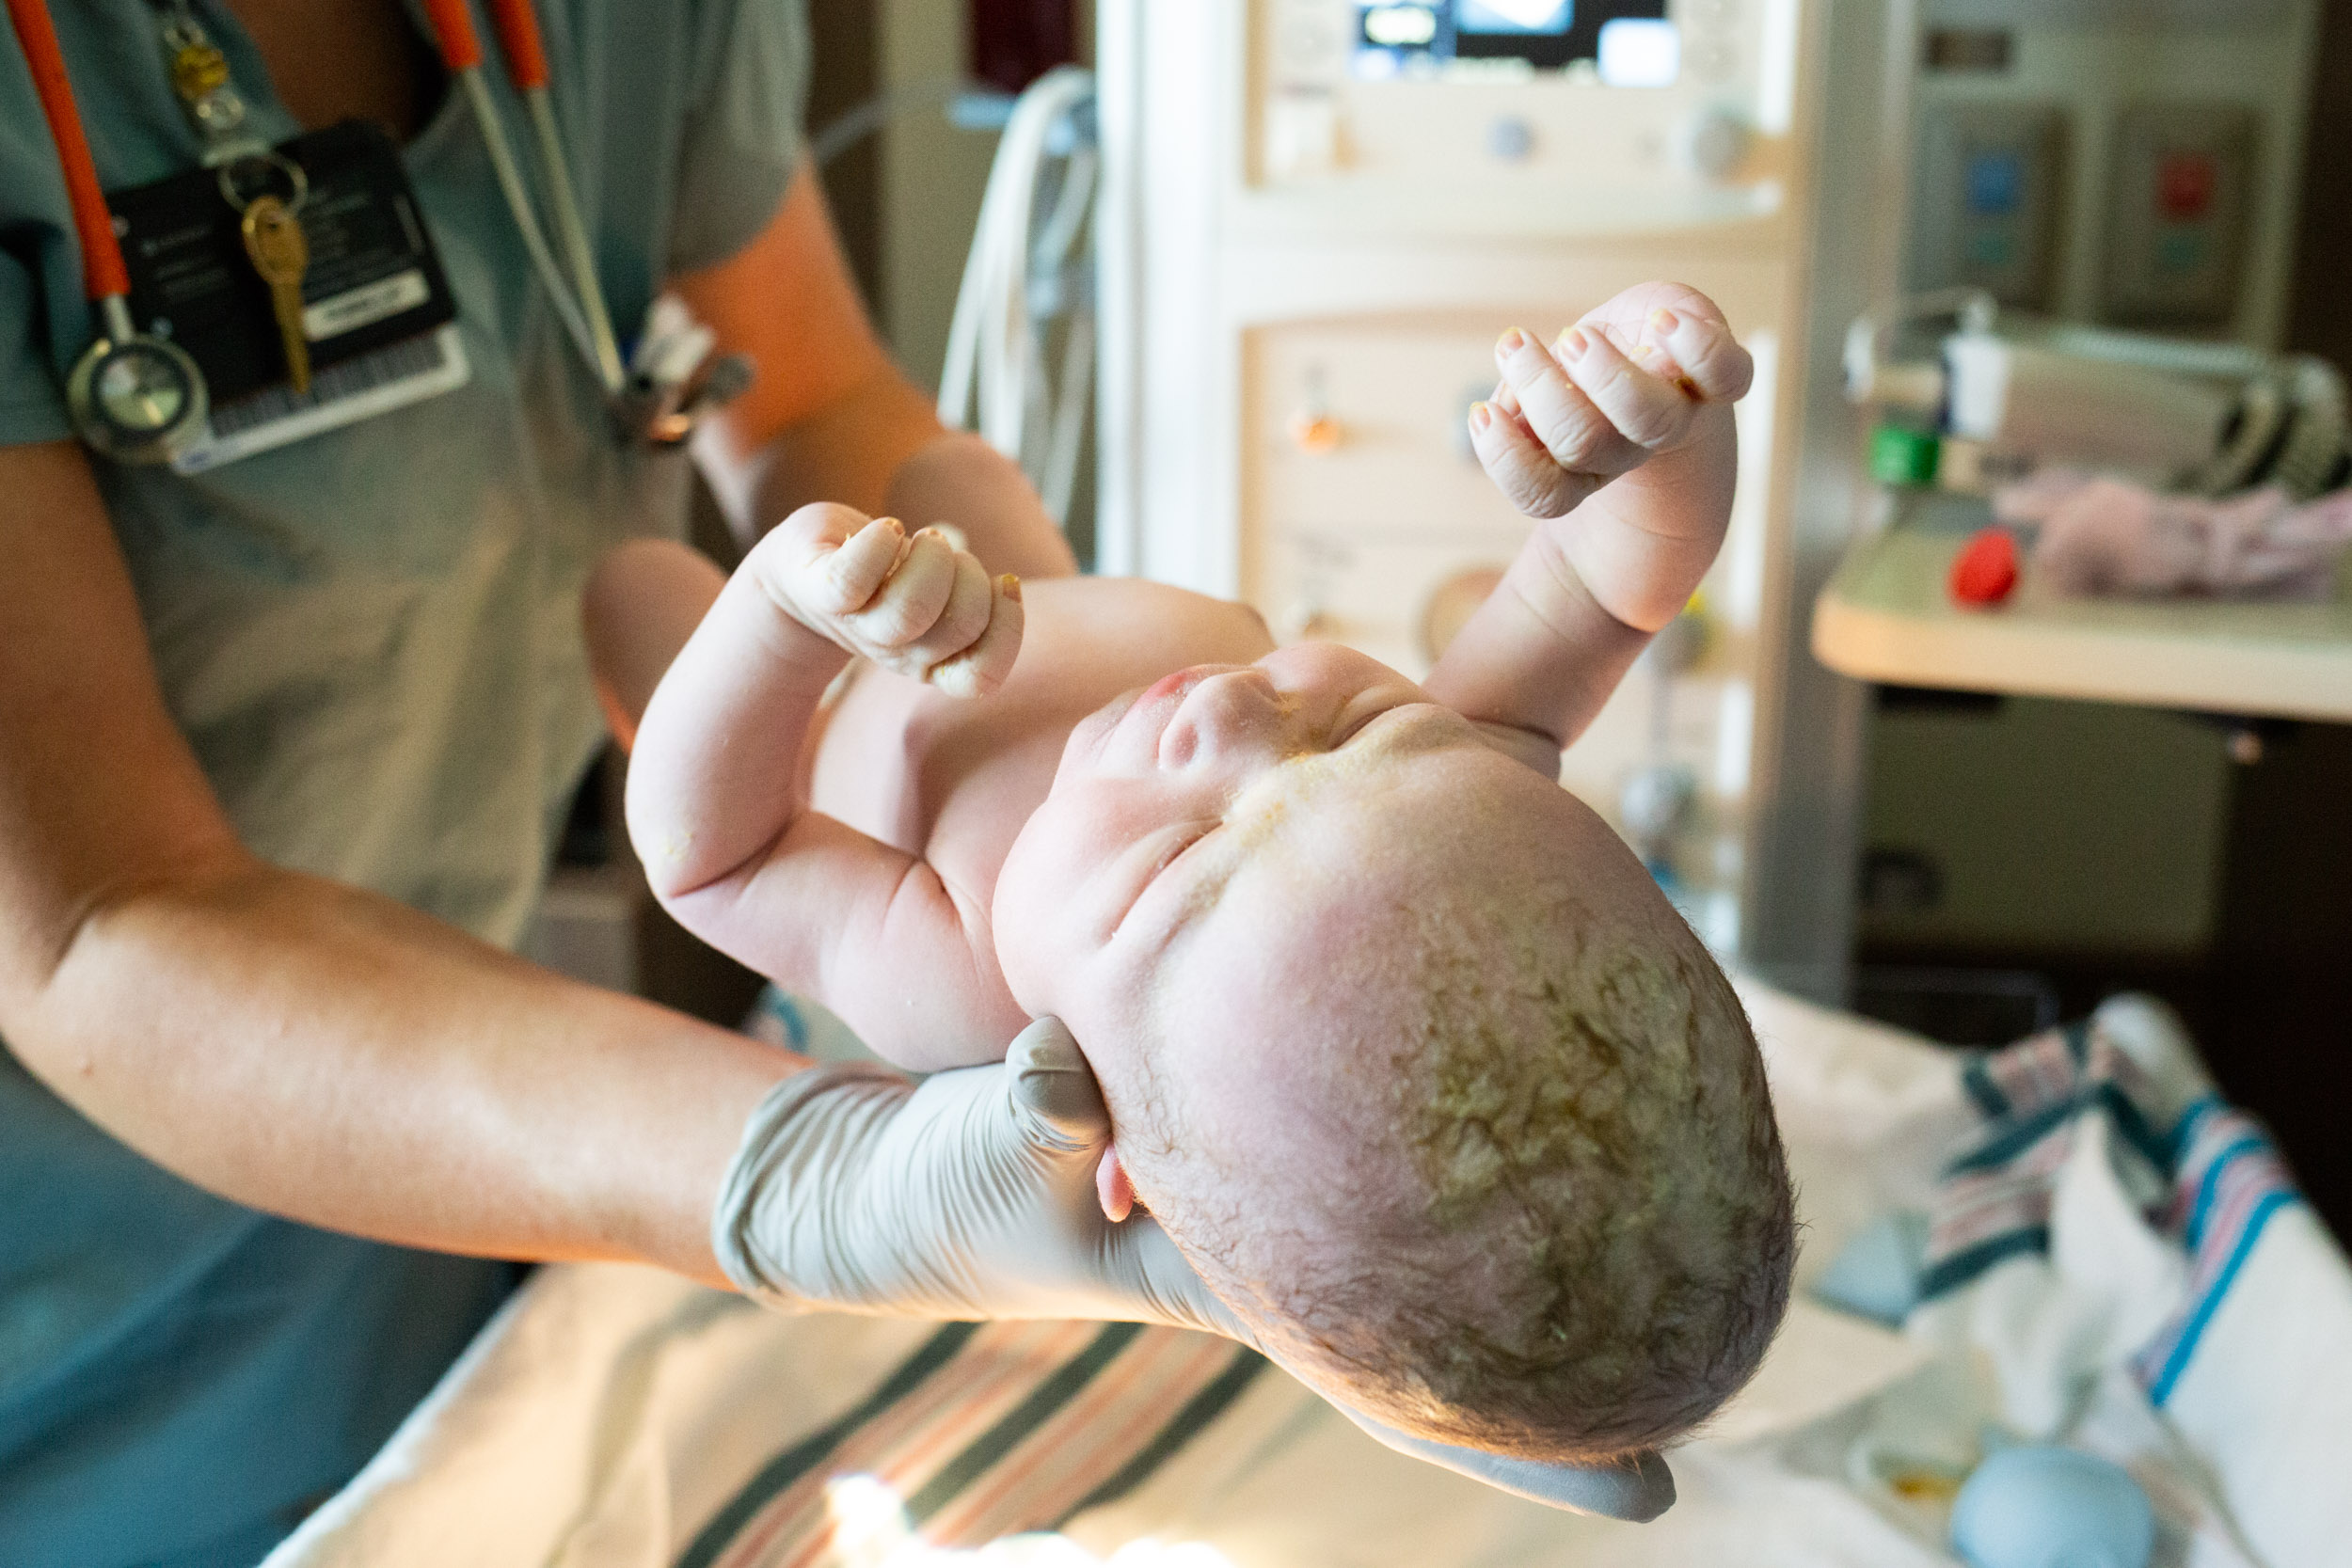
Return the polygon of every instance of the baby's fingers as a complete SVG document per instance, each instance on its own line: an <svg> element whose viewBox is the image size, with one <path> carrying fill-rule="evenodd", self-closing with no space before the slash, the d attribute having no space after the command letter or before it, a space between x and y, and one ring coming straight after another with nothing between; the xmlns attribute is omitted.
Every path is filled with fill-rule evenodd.
<svg viewBox="0 0 2352 1568"><path fill-rule="evenodd" d="M1565 469L1529 432L1513 405L1506 385L1493 401L1474 404L1468 415L1472 447L1485 471L1518 510L1530 517L1549 518L1566 515L1591 492L1596 483L1591 477Z"/></svg>
<svg viewBox="0 0 2352 1568"><path fill-rule="evenodd" d="M845 615L861 610L877 594L906 546L903 529L897 519L885 517L872 520L816 563L812 597L817 600L816 608L832 614Z"/></svg>
<svg viewBox="0 0 2352 1568"><path fill-rule="evenodd" d="M986 628L969 647L928 671L924 679L950 696L976 697L996 689L1009 674L1017 656L1025 624L1019 578L1009 574L997 578L992 586L991 612Z"/></svg>
<svg viewBox="0 0 2352 1568"><path fill-rule="evenodd" d="M1514 327L1497 342L1496 356L1504 388L1516 404L1521 427L1540 444L1557 467L1576 472L1613 475L1637 464L1641 454L1629 450L1611 422L1564 370L1563 364L1533 336Z"/></svg>
<svg viewBox="0 0 2352 1568"><path fill-rule="evenodd" d="M990 577L975 556L960 550L954 555L954 578L947 599L929 631L898 651L894 661L910 673L921 675L966 650L981 637L991 620L993 589Z"/></svg>
<svg viewBox="0 0 2352 1568"><path fill-rule="evenodd" d="M914 642L932 630L949 603L957 576L957 552L944 537L927 529L910 539L898 563L862 610L843 617L844 624L861 640L874 648L895 650Z"/></svg>
<svg viewBox="0 0 2352 1568"><path fill-rule="evenodd" d="M1754 359L1734 338L1726 323L1663 308L1653 311L1645 324L1645 337L1661 347L1691 391L1708 401L1736 402L1749 391L1754 376Z"/></svg>
<svg viewBox="0 0 2352 1568"><path fill-rule="evenodd" d="M1635 362L1600 328L1579 326L1564 334L1559 344L1560 356L1575 385L1626 441L1648 453L1673 450L1687 439L1699 402L1676 382ZM1645 354L1670 376L1676 368L1653 348Z"/></svg>

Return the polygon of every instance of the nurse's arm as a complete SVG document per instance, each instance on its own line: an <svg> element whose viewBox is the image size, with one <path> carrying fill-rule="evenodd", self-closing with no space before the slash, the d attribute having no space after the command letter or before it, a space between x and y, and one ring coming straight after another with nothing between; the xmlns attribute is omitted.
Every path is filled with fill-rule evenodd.
<svg viewBox="0 0 2352 1568"><path fill-rule="evenodd" d="M657 1007L550 975L385 898L265 864L243 847L165 708L125 567L81 450L65 442L0 450L0 1038L28 1069L86 1117L157 1164L222 1196L311 1224L445 1251L522 1258L639 1259L716 1280L707 1226L722 1177L752 1108L802 1060Z"/></svg>
<svg viewBox="0 0 2352 1568"><path fill-rule="evenodd" d="M671 285L718 337L721 349L750 355L757 372L750 390L723 410L698 452L710 462L717 488L748 532L760 533L805 503L834 500L872 515L895 515L914 529L944 521L958 526L989 570L1034 578L1072 575L1076 564L1066 542L1018 467L974 434L948 432L938 422L931 401L898 370L875 334L847 267L815 174L804 164L766 229L739 253L716 266L675 278Z"/></svg>

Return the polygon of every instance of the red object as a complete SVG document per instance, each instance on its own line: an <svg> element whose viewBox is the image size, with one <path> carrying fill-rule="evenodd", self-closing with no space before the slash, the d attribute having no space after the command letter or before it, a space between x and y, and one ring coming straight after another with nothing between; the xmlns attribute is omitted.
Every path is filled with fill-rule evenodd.
<svg viewBox="0 0 2352 1568"><path fill-rule="evenodd" d="M69 82L62 53L44 0L6 0L56 148L80 247L87 295L93 301L129 293L129 278Z"/></svg>
<svg viewBox="0 0 2352 1568"><path fill-rule="evenodd" d="M445 67L453 74L478 67L482 58L480 42L468 8L468 0L422 0L423 7L437 39Z"/></svg>
<svg viewBox="0 0 2352 1568"><path fill-rule="evenodd" d="M2217 182L2217 171L2214 158L2207 154L2195 152L2176 152L2166 155L2159 166L2157 184L2158 205L2165 217L2188 222L2204 216L2212 205Z"/></svg>
<svg viewBox="0 0 2352 1568"><path fill-rule="evenodd" d="M972 76L1009 93L1017 93L1051 69L1075 60L1076 30L1073 0L968 0L969 63Z"/></svg>
<svg viewBox="0 0 2352 1568"><path fill-rule="evenodd" d="M491 0L492 17L507 64L510 78L517 90L525 91L548 86L549 76L532 0Z"/></svg>
<svg viewBox="0 0 2352 1568"><path fill-rule="evenodd" d="M2014 538L2001 527L1987 527L1974 535L1954 559L1948 582L1951 598L1963 605L1985 607L1999 604L2013 592L2020 574Z"/></svg>

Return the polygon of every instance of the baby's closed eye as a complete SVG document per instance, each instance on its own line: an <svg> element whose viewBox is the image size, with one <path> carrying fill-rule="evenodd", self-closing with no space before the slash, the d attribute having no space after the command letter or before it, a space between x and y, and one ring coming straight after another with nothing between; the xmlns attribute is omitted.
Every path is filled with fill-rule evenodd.
<svg viewBox="0 0 2352 1568"><path fill-rule="evenodd" d="M1221 818L1198 820L1173 825L1153 837L1151 855L1112 927L1114 939L1152 892L1180 862L1213 837L1223 825Z"/></svg>

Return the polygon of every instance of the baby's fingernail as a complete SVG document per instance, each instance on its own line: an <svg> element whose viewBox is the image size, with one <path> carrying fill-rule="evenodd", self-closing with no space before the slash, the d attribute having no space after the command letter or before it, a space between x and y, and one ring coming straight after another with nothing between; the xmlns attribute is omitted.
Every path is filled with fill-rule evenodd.
<svg viewBox="0 0 2352 1568"><path fill-rule="evenodd" d="M1653 310L1647 323L1660 335L1670 335L1678 328L1681 324L1678 315L1671 309L1661 308Z"/></svg>
<svg viewBox="0 0 2352 1568"><path fill-rule="evenodd" d="M1560 349L1570 358L1581 358L1590 348L1590 339L1581 328L1571 328L1563 334L1559 341Z"/></svg>
<svg viewBox="0 0 2352 1568"><path fill-rule="evenodd" d="M1474 432L1485 433L1492 421L1492 409L1488 403L1481 400L1470 406L1468 417L1470 425Z"/></svg>
<svg viewBox="0 0 2352 1568"><path fill-rule="evenodd" d="M1022 601L1022 580L1014 574L1008 573L1002 575L999 580L1000 590L1007 599L1016 602Z"/></svg>
<svg viewBox="0 0 2352 1568"><path fill-rule="evenodd" d="M1499 340L1497 344L1498 352L1507 355L1516 355L1523 349L1526 343L1526 337L1520 328L1514 327L1505 331Z"/></svg>

